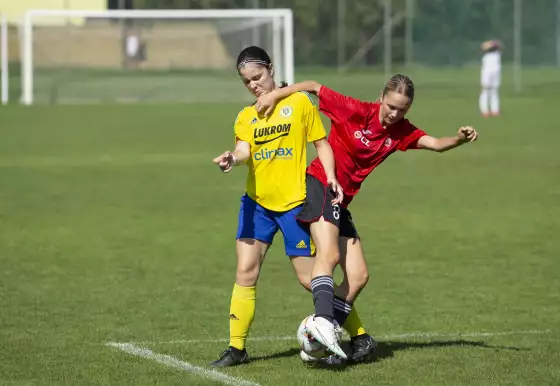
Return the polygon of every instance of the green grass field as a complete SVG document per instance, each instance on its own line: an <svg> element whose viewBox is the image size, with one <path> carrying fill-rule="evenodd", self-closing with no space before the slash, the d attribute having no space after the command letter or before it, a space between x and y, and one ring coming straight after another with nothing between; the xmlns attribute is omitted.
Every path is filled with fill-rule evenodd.
<svg viewBox="0 0 560 386"><path fill-rule="evenodd" d="M559 126L555 110L560 98L553 85L560 77L554 71L526 73L524 94L514 95L505 82L502 118L485 120L477 116L477 73L416 71L417 99L410 115L412 121L434 135L453 135L461 124L473 124L480 130L480 141L443 155L421 151L395 154L370 177L351 209L364 242L372 278L356 304L369 331L381 341L376 361L336 371L304 367L299 358L294 334L301 319L312 311L312 298L298 286L278 237L264 265L258 291L257 312L248 349L255 360L247 366L211 372L207 366L227 346L229 302L236 264L234 244L239 198L243 194L245 173L242 168L224 176L211 164L211 158L232 146L232 123L242 103L169 105L7 106L0 111L0 385L371 385L560 385L560 240L560 187ZM364 73L344 75L321 72L311 75L340 91L364 98L374 98L382 86L383 77ZM151 360L108 346L107 342L132 342L154 354Z"/></svg>

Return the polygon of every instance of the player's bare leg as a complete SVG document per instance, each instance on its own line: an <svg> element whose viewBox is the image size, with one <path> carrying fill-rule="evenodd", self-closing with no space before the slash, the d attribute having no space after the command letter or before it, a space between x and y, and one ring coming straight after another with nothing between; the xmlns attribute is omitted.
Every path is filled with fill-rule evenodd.
<svg viewBox="0 0 560 386"><path fill-rule="evenodd" d="M340 285L335 292L337 298L344 300L343 308L337 308L341 305L335 302L335 312L348 312L354 302L369 280L368 270L361 242L359 238L355 238L341 237L339 242L340 256L340 265L344 273L344 278ZM351 337L351 343L352 353L349 359L353 362L361 362L367 360L371 355L378 343L362 328L361 322L354 326L350 322L344 325ZM335 365L339 365L343 363L339 358L333 356L324 358L324 364Z"/></svg>
<svg viewBox="0 0 560 386"><path fill-rule="evenodd" d="M256 305L256 286L260 272L261 265L265 257L270 244L256 240L242 238L236 241L237 257L237 261L236 280L232 294L230 310L230 343L228 348L221 354L219 359L210 364L214 367L227 367L245 363L249 361L249 357L245 348L246 340L254 317Z"/></svg>
<svg viewBox="0 0 560 386"><path fill-rule="evenodd" d="M344 278L337 289L336 294L352 304L355 301L361 291L365 286L369 279L369 274L361 242L359 238L340 237L339 241L340 257L340 266L344 273Z"/></svg>
<svg viewBox="0 0 560 386"><path fill-rule="evenodd" d="M316 245L317 253L313 267L311 285L315 308L315 316L313 325L310 331L314 337L331 351L341 357L346 359L346 355L339 345L339 337L340 331L337 331L334 324L334 284L332 276L335 268L339 261L339 252L338 245L339 231L338 227L321 217L318 221L310 224L311 236Z"/></svg>
<svg viewBox="0 0 560 386"><path fill-rule="evenodd" d="M290 257L290 259L292 266L300 284L308 291L311 292L311 274L315 260L315 257L303 256L298 256L296 257Z"/></svg>

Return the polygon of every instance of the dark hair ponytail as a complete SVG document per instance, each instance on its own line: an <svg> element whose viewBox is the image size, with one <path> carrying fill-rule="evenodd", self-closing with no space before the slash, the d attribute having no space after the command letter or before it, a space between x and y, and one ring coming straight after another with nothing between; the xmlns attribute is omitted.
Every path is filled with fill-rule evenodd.
<svg viewBox="0 0 560 386"><path fill-rule="evenodd" d="M245 64L252 63L266 67L271 69L272 65L271 58L265 50L260 47L256 46L250 46L243 49L239 54L237 60L237 70L239 71ZM280 84L280 88L285 87L289 84L283 81Z"/></svg>

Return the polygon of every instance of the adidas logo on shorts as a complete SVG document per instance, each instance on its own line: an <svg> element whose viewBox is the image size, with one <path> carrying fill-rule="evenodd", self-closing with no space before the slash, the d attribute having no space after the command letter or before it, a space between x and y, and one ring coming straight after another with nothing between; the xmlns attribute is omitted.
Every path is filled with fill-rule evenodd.
<svg viewBox="0 0 560 386"><path fill-rule="evenodd" d="M296 246L296 248L301 249L307 248L307 246L304 240L301 240Z"/></svg>

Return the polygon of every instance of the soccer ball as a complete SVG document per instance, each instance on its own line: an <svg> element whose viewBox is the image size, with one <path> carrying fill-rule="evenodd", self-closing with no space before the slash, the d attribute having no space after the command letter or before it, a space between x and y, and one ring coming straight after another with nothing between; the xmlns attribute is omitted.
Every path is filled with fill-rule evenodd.
<svg viewBox="0 0 560 386"><path fill-rule="evenodd" d="M315 314L312 314L303 319L297 330L297 339L301 349L304 353L313 358L319 358L325 355L325 347L312 336L310 332L310 327L314 322L313 318ZM302 355L302 360L304 357Z"/></svg>
<svg viewBox="0 0 560 386"><path fill-rule="evenodd" d="M305 352L304 351L300 351L300 356L301 360L305 363L316 363L321 361L321 357L322 359L325 355L325 353L323 350L323 353L319 356L317 357L311 356Z"/></svg>

